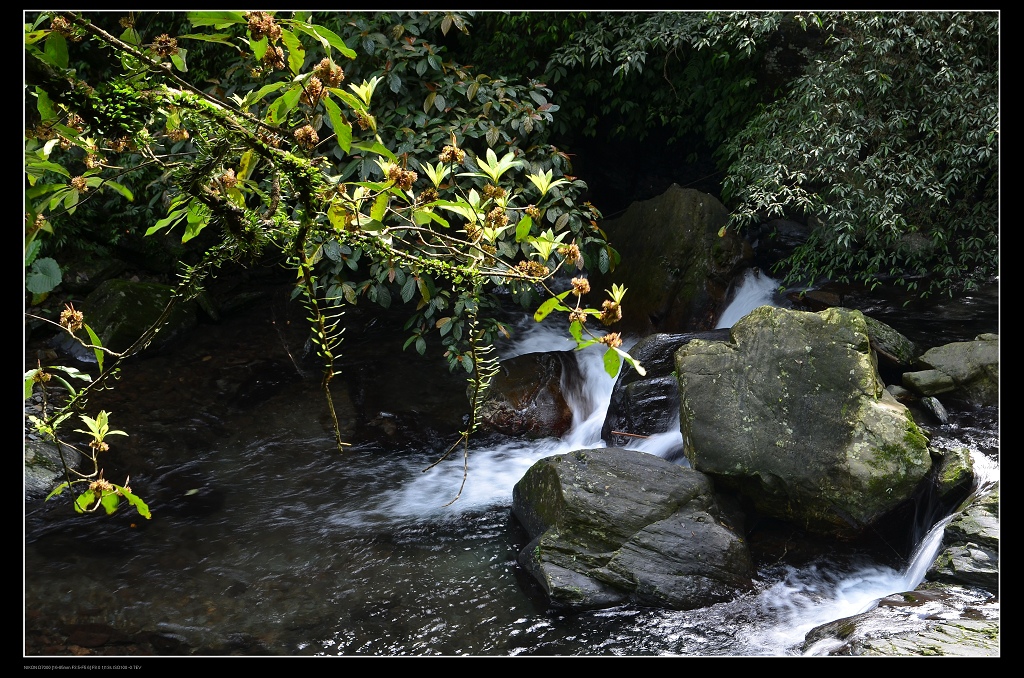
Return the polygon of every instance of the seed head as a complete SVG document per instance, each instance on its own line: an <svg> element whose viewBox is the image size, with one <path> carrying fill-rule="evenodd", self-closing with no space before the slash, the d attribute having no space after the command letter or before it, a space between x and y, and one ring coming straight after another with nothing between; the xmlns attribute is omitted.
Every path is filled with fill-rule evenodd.
<svg viewBox="0 0 1024 678"><path fill-rule="evenodd" d="M275 70L283 70L285 67L284 55L282 47L277 46L269 46L262 59L263 64Z"/></svg>
<svg viewBox="0 0 1024 678"><path fill-rule="evenodd" d="M602 305L602 312L600 316L601 322L605 325L610 325L620 320L622 316L620 305L610 300L605 300Z"/></svg>
<svg viewBox="0 0 1024 678"><path fill-rule="evenodd" d="M178 53L177 41L165 33L156 38L153 45L155 52L162 58L167 58Z"/></svg>
<svg viewBox="0 0 1024 678"><path fill-rule="evenodd" d="M294 136L300 146L308 150L315 147L319 140L316 132L310 125L306 125L295 131Z"/></svg>
<svg viewBox="0 0 1024 678"><path fill-rule="evenodd" d="M320 79L322 83L328 87L338 87L344 79L344 72L342 68L334 63L329 59L324 57L314 69L314 74Z"/></svg>
<svg viewBox="0 0 1024 678"><path fill-rule="evenodd" d="M462 149L448 145L446 145L442 150L439 156L440 161L445 164L461 164L464 160L465 154Z"/></svg>
<svg viewBox="0 0 1024 678"><path fill-rule="evenodd" d="M271 42L275 42L282 37L282 29L277 25L272 16L262 11L253 11L242 15L248 20L248 26L251 36L254 40L259 40L266 36Z"/></svg>

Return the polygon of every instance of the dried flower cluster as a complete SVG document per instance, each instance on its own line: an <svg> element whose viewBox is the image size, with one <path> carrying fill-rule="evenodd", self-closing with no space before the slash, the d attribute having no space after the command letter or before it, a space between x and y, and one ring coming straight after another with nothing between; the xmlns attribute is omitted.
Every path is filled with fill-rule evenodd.
<svg viewBox="0 0 1024 678"><path fill-rule="evenodd" d="M565 260L568 264L576 264L578 268L582 268L582 256L579 247L574 243L560 248L559 248L558 252Z"/></svg>
<svg viewBox="0 0 1024 678"><path fill-rule="evenodd" d="M328 58L323 58L314 69L314 74L326 87L335 88L339 86L344 79L344 72L342 68L334 63Z"/></svg>
<svg viewBox="0 0 1024 678"><path fill-rule="evenodd" d="M313 76L309 80L303 89L300 99L301 102L311 107L316 107L321 100L329 95L323 85L322 81L317 77Z"/></svg>
<svg viewBox="0 0 1024 678"><path fill-rule="evenodd" d="M413 183L417 180L418 176L416 172L409 170L405 170L394 164L390 164L387 169L387 173L388 179L395 182L395 184L404 190L408 190L412 188Z"/></svg>
<svg viewBox="0 0 1024 678"><path fill-rule="evenodd" d="M531 260L525 260L517 263L515 269L521 273L530 276L539 278L546 277L550 272L548 268L543 264L539 262Z"/></svg>
<svg viewBox="0 0 1024 678"><path fill-rule="evenodd" d="M438 200L439 196L437 192L434 188L427 188L421 191L417 199L417 205L424 205L432 203Z"/></svg>
<svg viewBox="0 0 1024 678"><path fill-rule="evenodd" d="M505 189L489 183L483 187L483 192L486 197L492 199L500 199L506 195Z"/></svg>
<svg viewBox="0 0 1024 678"><path fill-rule="evenodd" d="M73 333L81 329L84 323L84 314L80 311L75 310L71 304L65 306L60 315L59 320L60 325Z"/></svg>
<svg viewBox="0 0 1024 678"><path fill-rule="evenodd" d="M88 191L87 180L82 176L76 176L72 178L70 183L73 188L80 193L84 193Z"/></svg>
<svg viewBox="0 0 1024 678"><path fill-rule="evenodd" d="M540 211L534 204L530 204L524 210L527 215L534 219L540 219Z"/></svg>
<svg viewBox="0 0 1024 678"><path fill-rule="evenodd" d="M439 160L445 164L450 164L454 163L461 164L464 160L465 154L462 149L448 145L446 145L439 155Z"/></svg>
<svg viewBox="0 0 1024 678"><path fill-rule="evenodd" d="M156 38L153 44L153 47L157 54L162 58L167 58L178 53L177 42L175 38L171 38L168 34L162 34Z"/></svg>
<svg viewBox="0 0 1024 678"><path fill-rule="evenodd" d="M263 64L275 70L282 70L285 68L284 53L282 48L278 46L269 46L262 59Z"/></svg>
<svg viewBox="0 0 1024 678"><path fill-rule="evenodd" d="M308 150L315 147L319 140L317 133L310 125L305 125L295 131L294 136L298 144L303 148Z"/></svg>
<svg viewBox="0 0 1024 678"><path fill-rule="evenodd" d="M128 137L121 137L119 138L110 140L110 149L116 153L121 153L131 149L133 145L131 139Z"/></svg>
<svg viewBox="0 0 1024 678"><path fill-rule="evenodd" d="M573 291L576 295L581 297L591 291L591 289L588 278L578 277L571 280Z"/></svg>
<svg viewBox="0 0 1024 678"><path fill-rule="evenodd" d="M257 40L267 37L270 42L275 42L281 38L282 34L281 28L277 25L272 16L265 12L261 11L253 11L242 15L248 20L248 28L252 39Z"/></svg>
<svg viewBox="0 0 1024 678"><path fill-rule="evenodd" d="M224 187L229 188L237 186L238 181L234 170L228 167L219 178L219 180Z"/></svg>
<svg viewBox="0 0 1024 678"><path fill-rule="evenodd" d="M507 225L508 219L504 209L500 206L496 206L486 214L485 220L492 228L501 228Z"/></svg>
<svg viewBox="0 0 1024 678"><path fill-rule="evenodd" d="M57 16L51 22L51 30L74 42L82 41L82 36L71 24L65 17Z"/></svg>
<svg viewBox="0 0 1024 678"><path fill-rule="evenodd" d="M610 325L622 319L622 314L620 305L610 300L605 300L602 305L602 312L600 316L601 322L605 325Z"/></svg>
<svg viewBox="0 0 1024 678"><path fill-rule="evenodd" d="M605 344L612 348L616 348L622 345L623 342L619 333L608 333L599 339L600 342Z"/></svg>

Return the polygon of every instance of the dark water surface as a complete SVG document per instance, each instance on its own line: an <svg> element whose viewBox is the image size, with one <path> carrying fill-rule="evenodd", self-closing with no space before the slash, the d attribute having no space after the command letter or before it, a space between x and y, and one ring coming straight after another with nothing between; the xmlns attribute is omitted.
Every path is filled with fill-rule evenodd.
<svg viewBox="0 0 1024 678"><path fill-rule="evenodd" d="M877 598L915 586L900 569L857 553L836 553L801 570L778 563L761 565L757 591L725 604L688 612L625 607L573 615L550 612L514 560L526 539L510 516L512 486L538 458L587 446L603 446L598 435L612 381L599 370L600 355L581 355L588 381L576 428L561 440L523 441L477 438L470 449L468 480L457 501L463 474L461 455L424 472L455 439L463 414L464 375L450 375L441 360L428 361L400 349L404 334L358 321L342 345L344 363L334 393L349 448L339 453L330 428L316 364L303 358L302 319L277 294L218 324L199 327L183 347L127 364L116 390L96 397L91 405L112 411L112 427L128 430L130 437L113 439L104 476L118 483L130 474L132 489L149 502L154 518L148 522L127 509L114 516L75 517L64 501L30 504L25 517L25 631L30 640L48 629L112 628L159 654L382 655L662 655L715 656L799 654L803 636L812 626L857 612ZM933 445L962 446L998 464L998 411L953 408L951 423L933 430ZM503 354L568 347L557 330L526 330ZM998 331L998 315L986 310L968 314L944 335L968 340L981 331ZM667 457L682 440L671 430L647 451ZM944 321L924 315L919 337ZM46 645L30 645L29 654L47 654Z"/></svg>

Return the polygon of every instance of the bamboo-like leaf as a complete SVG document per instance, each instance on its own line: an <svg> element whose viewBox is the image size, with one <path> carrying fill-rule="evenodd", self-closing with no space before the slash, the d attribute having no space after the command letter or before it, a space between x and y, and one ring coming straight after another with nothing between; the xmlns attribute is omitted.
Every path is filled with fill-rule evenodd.
<svg viewBox="0 0 1024 678"><path fill-rule="evenodd" d="M91 344L95 346L101 346L102 344L99 338L92 328L87 324L82 323L89 336ZM104 359L105 356L104 351L99 348L93 349L95 357L96 357L99 370L102 372Z"/></svg>

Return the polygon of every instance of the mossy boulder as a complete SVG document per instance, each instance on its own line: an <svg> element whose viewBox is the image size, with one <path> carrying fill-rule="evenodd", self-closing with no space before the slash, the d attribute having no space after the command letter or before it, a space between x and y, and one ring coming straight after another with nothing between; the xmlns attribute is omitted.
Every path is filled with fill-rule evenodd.
<svg viewBox="0 0 1024 678"><path fill-rule="evenodd" d="M752 587L753 563L746 544L731 527L732 522L719 507L708 476L644 452L617 448L603 448L550 456L535 463L513 489L513 513L531 538L517 560L539 583L554 606L573 609L590 609L629 603L677 609L691 609L725 601Z"/></svg>
<svg viewBox="0 0 1024 678"><path fill-rule="evenodd" d="M836 308L814 313L761 306L733 325L730 341L691 340L676 352L675 360L680 392L680 415L685 454L691 466L749 499L758 510L772 517L790 521L811 532L847 539L857 538L889 512L910 499L932 465L925 437L906 408L884 389L870 343L867 324L862 312Z"/></svg>
<svg viewBox="0 0 1024 678"><path fill-rule="evenodd" d="M657 332L671 333L713 329L714 323L724 306L726 293L737 274L749 266L754 253L748 242L731 231L719 233L728 220L728 211L716 197L674 184L663 194L653 199L634 202L621 217L603 221L601 226L621 256L620 264L606 274L590 273L591 287L597 291L611 289L612 284L624 285L628 289L623 305L623 318L614 330L641 335Z"/></svg>

